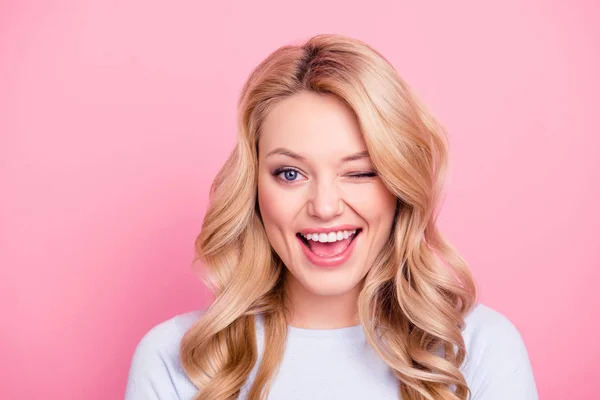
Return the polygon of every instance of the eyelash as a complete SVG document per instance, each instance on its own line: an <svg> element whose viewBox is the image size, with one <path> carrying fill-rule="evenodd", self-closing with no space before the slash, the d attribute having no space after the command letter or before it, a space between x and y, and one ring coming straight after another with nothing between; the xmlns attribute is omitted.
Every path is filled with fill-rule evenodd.
<svg viewBox="0 0 600 400"><path fill-rule="evenodd" d="M284 183L289 184L296 182L297 181L291 181L280 178L279 177L280 174L290 171L294 171L299 174L301 174L297 169L289 167L281 167L283 168L279 168L273 172L273 175ZM350 176L354 178L369 178L377 176L378 175L374 172L367 172L363 173L358 173Z"/></svg>

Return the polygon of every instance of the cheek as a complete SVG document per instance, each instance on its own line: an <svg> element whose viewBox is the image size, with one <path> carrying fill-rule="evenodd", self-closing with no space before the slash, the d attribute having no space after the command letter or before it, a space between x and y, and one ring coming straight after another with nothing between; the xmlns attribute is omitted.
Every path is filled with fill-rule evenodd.
<svg viewBox="0 0 600 400"><path fill-rule="evenodd" d="M275 195L273 190L269 187L268 183L263 180L259 179L258 184L258 203L260 212L266 229L269 230L273 224L276 217L273 206L275 203Z"/></svg>
<svg viewBox="0 0 600 400"><path fill-rule="evenodd" d="M352 205L354 209L368 225L371 233L371 240L376 248L380 248L390 235L396 206L396 197L388 191L386 187L382 185L374 185L367 190L363 189L361 193L356 192L355 201Z"/></svg>
<svg viewBox="0 0 600 400"><path fill-rule="evenodd" d="M264 225L268 235L272 238L274 234L278 234L283 230L291 228L293 213L292 207L283 195L281 189L277 187L277 183L269 182L268 177L258 181L258 202Z"/></svg>
<svg viewBox="0 0 600 400"><path fill-rule="evenodd" d="M396 205L396 197L381 183L364 187L357 187L347 191L348 199L351 199L351 206L366 220L374 223L378 221L382 223L388 220L392 221Z"/></svg>
<svg viewBox="0 0 600 400"><path fill-rule="evenodd" d="M381 232L386 239L390 232L392 226L397 203L397 198L382 185L382 187L378 193L376 203L372 206L378 210L378 218L381 225L385 232Z"/></svg>

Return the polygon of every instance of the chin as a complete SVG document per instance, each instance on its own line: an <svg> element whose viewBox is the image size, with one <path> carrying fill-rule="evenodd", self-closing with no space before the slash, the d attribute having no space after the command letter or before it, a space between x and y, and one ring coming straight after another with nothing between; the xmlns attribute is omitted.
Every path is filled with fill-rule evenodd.
<svg viewBox="0 0 600 400"><path fill-rule="evenodd" d="M321 296L331 296L333 297L342 296L352 290L352 287L345 286L341 285L318 285L320 286L305 287L306 290L310 292L314 295Z"/></svg>
<svg viewBox="0 0 600 400"><path fill-rule="evenodd" d="M315 279L308 280L304 279L296 279L297 283L302 286L305 291L313 295L320 296L332 296L336 297L345 295L355 291L356 286L360 283L360 280L352 279L353 280L344 279L344 276L335 276L335 274L329 277L318 274L322 276L310 277ZM305 275L303 278L307 278Z"/></svg>

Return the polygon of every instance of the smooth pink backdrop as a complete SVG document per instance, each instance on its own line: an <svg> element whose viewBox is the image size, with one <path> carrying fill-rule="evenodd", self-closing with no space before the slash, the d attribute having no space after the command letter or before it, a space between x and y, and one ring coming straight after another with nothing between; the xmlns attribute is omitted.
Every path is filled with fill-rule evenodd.
<svg viewBox="0 0 600 400"><path fill-rule="evenodd" d="M0 399L122 399L132 351L143 334L154 324L205 304L208 296L192 270L193 245L206 208L210 182L230 151L235 138L235 107L239 90L252 68L276 47L323 32L342 33L363 39L381 51L438 115L451 135L451 174L439 225L471 265L481 288L481 301L507 315L521 331L530 353L541 399L599 399L598 372L599 279L600 177L600 21L597 2L591 1L458 1L447 2L411 1L221 1L14 1L0 2L0 299L2 306L0 336Z"/></svg>

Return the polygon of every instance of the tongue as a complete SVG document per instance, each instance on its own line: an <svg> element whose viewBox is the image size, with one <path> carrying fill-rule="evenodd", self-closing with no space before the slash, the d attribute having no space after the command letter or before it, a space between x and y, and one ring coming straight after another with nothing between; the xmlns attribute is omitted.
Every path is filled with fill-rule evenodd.
<svg viewBox="0 0 600 400"><path fill-rule="evenodd" d="M350 245L351 238L350 238L330 243L323 243L316 241L309 241L311 251L319 256L324 257L331 257L341 253Z"/></svg>

